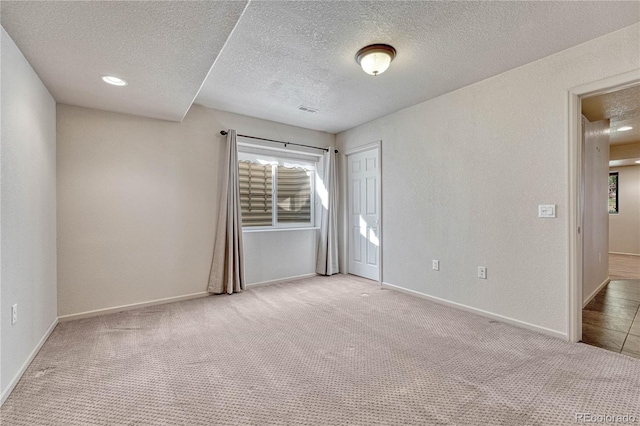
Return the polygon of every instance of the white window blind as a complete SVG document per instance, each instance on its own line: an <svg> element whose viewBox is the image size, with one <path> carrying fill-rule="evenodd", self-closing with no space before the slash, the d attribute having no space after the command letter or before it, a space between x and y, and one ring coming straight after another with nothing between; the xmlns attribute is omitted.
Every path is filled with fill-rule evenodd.
<svg viewBox="0 0 640 426"><path fill-rule="evenodd" d="M293 167L277 166L277 219L278 223L302 223L311 224L312 217L311 212L311 171L298 167Z"/></svg>
<svg viewBox="0 0 640 426"><path fill-rule="evenodd" d="M271 164L264 165L248 161L239 161L239 177L240 195L242 215L242 226L271 226L273 221L273 173Z"/></svg>

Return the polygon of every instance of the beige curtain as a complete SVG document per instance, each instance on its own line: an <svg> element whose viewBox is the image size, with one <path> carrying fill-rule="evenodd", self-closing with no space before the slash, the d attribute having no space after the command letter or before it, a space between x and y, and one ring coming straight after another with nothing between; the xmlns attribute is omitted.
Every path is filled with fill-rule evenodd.
<svg viewBox="0 0 640 426"><path fill-rule="evenodd" d="M316 272L322 275L332 275L339 272L338 256L337 213L338 202L337 181L337 170L335 149L332 146L327 153L325 153L323 161L324 170L323 171L322 182L319 182L322 193L321 197L323 206L322 213L320 235L318 242Z"/></svg>
<svg viewBox="0 0 640 426"><path fill-rule="evenodd" d="M227 135L227 144L225 170L221 191L220 207L215 239L213 257L209 280L208 292L216 294L239 292L243 290L245 286L243 260L242 235L242 224L239 188L237 143L235 130L229 129Z"/></svg>

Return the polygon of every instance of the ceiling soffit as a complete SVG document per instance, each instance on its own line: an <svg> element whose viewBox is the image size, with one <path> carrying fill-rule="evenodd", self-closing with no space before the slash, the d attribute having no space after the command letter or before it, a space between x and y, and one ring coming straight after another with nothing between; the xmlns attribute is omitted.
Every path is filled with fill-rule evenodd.
<svg viewBox="0 0 640 426"><path fill-rule="evenodd" d="M246 2L233 1L1 1L0 6L2 25L18 46L57 102L62 103L168 120L180 121L189 109L212 65L245 8ZM109 86L100 80L101 75L113 75L125 79L129 84L124 87Z"/></svg>
<svg viewBox="0 0 640 426"><path fill-rule="evenodd" d="M631 87L596 96L587 97L582 99L582 113L591 122L598 121L606 119L610 119L610 141L611 145L619 145L640 142L640 85L636 85ZM634 129L626 131L618 131L617 129L624 126L630 126Z"/></svg>

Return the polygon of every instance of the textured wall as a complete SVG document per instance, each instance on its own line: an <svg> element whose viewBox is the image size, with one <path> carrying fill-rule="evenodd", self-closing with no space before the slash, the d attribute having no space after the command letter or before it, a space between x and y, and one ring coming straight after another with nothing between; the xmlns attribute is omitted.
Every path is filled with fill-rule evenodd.
<svg viewBox="0 0 640 426"><path fill-rule="evenodd" d="M609 120L604 120L591 123L583 119L584 131L584 159L585 167L584 190L583 241L583 302L587 301L604 281L608 278L609 224L608 201L609 145Z"/></svg>
<svg viewBox="0 0 640 426"><path fill-rule="evenodd" d="M295 230L264 232L247 232L243 234L244 252L248 263L245 268L246 279L248 283L261 283L275 280L285 277L293 277L315 273L318 229L309 230Z"/></svg>
<svg viewBox="0 0 640 426"><path fill-rule="evenodd" d="M610 171L617 171L619 174L618 192L619 200L619 213L615 214L609 215L609 251L619 253L640 254L640 166L628 166L622 167L611 168Z"/></svg>
<svg viewBox="0 0 640 426"><path fill-rule="evenodd" d="M8 386L14 385L16 377L56 319L56 109L54 100L26 60L3 28L1 34L1 156L0 227L1 231L0 290L0 325L1 329L0 388L3 397L7 396ZM11 325L10 307L18 303L18 323Z"/></svg>
<svg viewBox="0 0 640 426"><path fill-rule="evenodd" d="M203 292L207 287L219 201L220 168L224 155L224 138L218 134L221 129L234 128L240 133L270 138L297 141L319 146L327 146L335 142L332 135L194 106L181 124L64 105L58 105L58 117L59 293L59 316ZM296 254L296 258L315 259L315 247L297 236L298 232L271 232L262 236L252 235L247 237L246 275L259 281L282 278L314 272L315 262L301 265L292 261L285 264L265 262L266 257L280 254L267 241L274 238L278 247ZM254 241L267 252L251 247Z"/></svg>
<svg viewBox="0 0 640 426"><path fill-rule="evenodd" d="M337 135L340 150L382 139L383 207L383 278L385 282L566 334L568 310L567 296L568 288L568 207L567 90L576 86L637 69L640 63L640 23L445 95L373 121ZM537 204L552 203L557 205L557 219L538 219ZM488 266L488 280L476 279L478 265ZM440 259L440 271L430 270L430 259Z"/></svg>

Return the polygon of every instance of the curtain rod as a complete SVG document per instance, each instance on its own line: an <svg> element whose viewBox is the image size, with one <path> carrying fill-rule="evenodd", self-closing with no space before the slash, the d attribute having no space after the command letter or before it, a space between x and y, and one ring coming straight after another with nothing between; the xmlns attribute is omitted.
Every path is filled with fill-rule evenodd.
<svg viewBox="0 0 640 426"><path fill-rule="evenodd" d="M317 147L301 144L289 142L275 140L263 138L252 136L237 134L237 136L247 138L260 140L272 142L279 143L286 145L292 145L299 146L316 149L321 150L328 152L330 150L327 148L323 148ZM223 130L219 133L224 136L228 134L228 132ZM335 153L338 153L338 150L335 150Z"/></svg>

